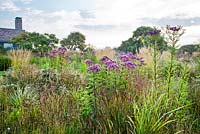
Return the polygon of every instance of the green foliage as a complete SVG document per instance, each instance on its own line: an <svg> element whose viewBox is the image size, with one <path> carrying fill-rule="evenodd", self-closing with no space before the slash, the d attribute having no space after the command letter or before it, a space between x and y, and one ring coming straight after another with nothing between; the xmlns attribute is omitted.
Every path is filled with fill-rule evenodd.
<svg viewBox="0 0 200 134"><path fill-rule="evenodd" d="M0 56L0 71L5 71L11 67L11 59L9 57L5 56Z"/></svg>
<svg viewBox="0 0 200 134"><path fill-rule="evenodd" d="M67 38L65 38L62 40L61 40L60 44L61 42L62 47L65 47L70 50L75 50L80 49L78 50L83 51L86 47L85 40L85 36L79 32L74 32L70 34L70 36L69 34Z"/></svg>
<svg viewBox="0 0 200 134"><path fill-rule="evenodd" d="M200 51L200 45L198 44L188 44L190 45L186 45L182 46L178 49L179 53L188 53L192 55L193 52L197 52Z"/></svg>
<svg viewBox="0 0 200 134"><path fill-rule="evenodd" d="M137 28L133 33L132 37L127 40L122 42L121 46L117 48L117 50L125 52L128 52L139 53L139 51L141 48L146 46L147 47L152 47L151 44L153 44L155 41L155 39L150 36L149 37L149 32L154 30L154 28L145 26L140 26L142 27ZM165 41L163 36L159 35L160 36L156 39L159 45L158 44L158 49L161 53L166 50L167 50L168 46L167 48L167 42Z"/></svg>
<svg viewBox="0 0 200 134"><path fill-rule="evenodd" d="M54 45L58 43L58 40L54 34L46 34L48 33L42 34L34 32L30 33L32 32L24 32L16 36L11 39L11 42L16 44L20 47L18 48L33 50L35 52L37 52L41 54L42 56L46 51L47 53L49 49L50 50L54 47L56 46Z"/></svg>
<svg viewBox="0 0 200 134"><path fill-rule="evenodd" d="M105 66L102 66L101 71L97 73L88 72L85 59L91 59L94 64L99 63L92 52L71 54L69 60L67 60L58 56L54 58L44 57L33 57L29 60L25 61L27 56L15 56L16 60L16 64L20 62L27 62L17 67L18 69L12 69L0 78L0 133L25 133L45 133L74 134L82 133L125 134L148 134L195 133L199 133L200 123L200 104L199 100L200 94L200 77L199 72L200 62L198 58L194 62L184 62L174 57L170 62L154 56L153 66L137 66L134 70L123 68L117 71L108 71ZM159 56L158 51L159 41L151 45L155 51L155 56ZM146 37L147 33L141 34L144 29L140 29L133 34L136 36ZM157 78L155 89L153 75ZM152 67L157 71L152 71Z"/></svg>

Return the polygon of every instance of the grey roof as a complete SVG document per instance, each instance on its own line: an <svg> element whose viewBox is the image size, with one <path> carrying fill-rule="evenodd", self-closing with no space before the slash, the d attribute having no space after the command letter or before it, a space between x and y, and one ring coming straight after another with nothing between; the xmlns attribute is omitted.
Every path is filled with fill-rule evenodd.
<svg viewBox="0 0 200 134"><path fill-rule="evenodd" d="M23 32L25 32L25 30L10 29L8 28L0 28L0 42L9 42L10 39L15 36Z"/></svg>

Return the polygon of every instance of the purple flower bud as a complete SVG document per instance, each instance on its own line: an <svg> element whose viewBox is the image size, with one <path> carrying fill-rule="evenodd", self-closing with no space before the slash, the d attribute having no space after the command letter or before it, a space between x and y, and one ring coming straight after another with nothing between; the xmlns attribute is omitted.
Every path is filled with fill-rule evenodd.
<svg viewBox="0 0 200 134"><path fill-rule="evenodd" d="M47 53L45 53L45 56L48 57L50 55Z"/></svg>
<svg viewBox="0 0 200 134"><path fill-rule="evenodd" d="M108 56L104 56L99 60L104 64L109 60L111 60Z"/></svg>
<svg viewBox="0 0 200 134"><path fill-rule="evenodd" d="M93 65L93 62L91 60L87 59L86 58L85 63L89 66Z"/></svg>
<svg viewBox="0 0 200 134"><path fill-rule="evenodd" d="M180 58L184 58L188 57L188 54L179 54L175 57Z"/></svg>
<svg viewBox="0 0 200 134"><path fill-rule="evenodd" d="M179 27L173 26L175 27L170 27L169 30L174 31L179 31L180 29L180 27Z"/></svg>
<svg viewBox="0 0 200 134"><path fill-rule="evenodd" d="M135 64L130 61L126 61L128 62L124 62L122 65L122 66L127 67L130 69L134 69L136 66L136 64Z"/></svg>
<svg viewBox="0 0 200 134"><path fill-rule="evenodd" d="M110 72L111 70L118 71L119 70L119 66L115 63L111 63L113 64L109 64L107 67L107 68Z"/></svg>
<svg viewBox="0 0 200 134"><path fill-rule="evenodd" d="M87 72L97 72L101 71L101 66L98 64L94 64L96 65L89 66L87 70L89 71Z"/></svg>
<svg viewBox="0 0 200 134"><path fill-rule="evenodd" d="M63 52L64 52L68 50L64 47L60 47L59 49L58 47L58 51Z"/></svg>
<svg viewBox="0 0 200 134"><path fill-rule="evenodd" d="M50 52L52 53L57 53L57 49L56 51L55 49Z"/></svg>
<svg viewBox="0 0 200 134"><path fill-rule="evenodd" d="M160 34L161 30L155 29L154 31L150 31L149 33L151 36Z"/></svg>
<svg viewBox="0 0 200 134"><path fill-rule="evenodd" d="M111 64L116 63L116 61L114 61L110 59L108 60L104 63L107 67L108 66Z"/></svg>
<svg viewBox="0 0 200 134"><path fill-rule="evenodd" d="M138 57L136 55L130 52L126 54L128 55L127 56L131 59L136 59Z"/></svg>
<svg viewBox="0 0 200 134"><path fill-rule="evenodd" d="M120 55L119 57L122 62L126 62L129 61L129 57L128 56L124 54L125 55Z"/></svg>
<svg viewBox="0 0 200 134"><path fill-rule="evenodd" d="M51 58L55 58L56 56L56 54L54 53L50 53L49 56Z"/></svg>

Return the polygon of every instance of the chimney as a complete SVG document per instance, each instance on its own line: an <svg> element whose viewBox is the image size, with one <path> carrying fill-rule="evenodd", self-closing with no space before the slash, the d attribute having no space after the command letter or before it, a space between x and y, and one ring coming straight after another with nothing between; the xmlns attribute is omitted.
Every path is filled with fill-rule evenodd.
<svg viewBox="0 0 200 134"><path fill-rule="evenodd" d="M22 30L22 18L20 17L16 17L15 20L15 29L18 30Z"/></svg>

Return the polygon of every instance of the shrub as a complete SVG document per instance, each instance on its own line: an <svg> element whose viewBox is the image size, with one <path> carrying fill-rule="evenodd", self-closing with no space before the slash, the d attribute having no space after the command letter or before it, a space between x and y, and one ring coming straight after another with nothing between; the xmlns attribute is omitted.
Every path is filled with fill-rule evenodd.
<svg viewBox="0 0 200 134"><path fill-rule="evenodd" d="M11 59L9 57L5 56L0 56L0 71L6 71L10 66L11 68Z"/></svg>

